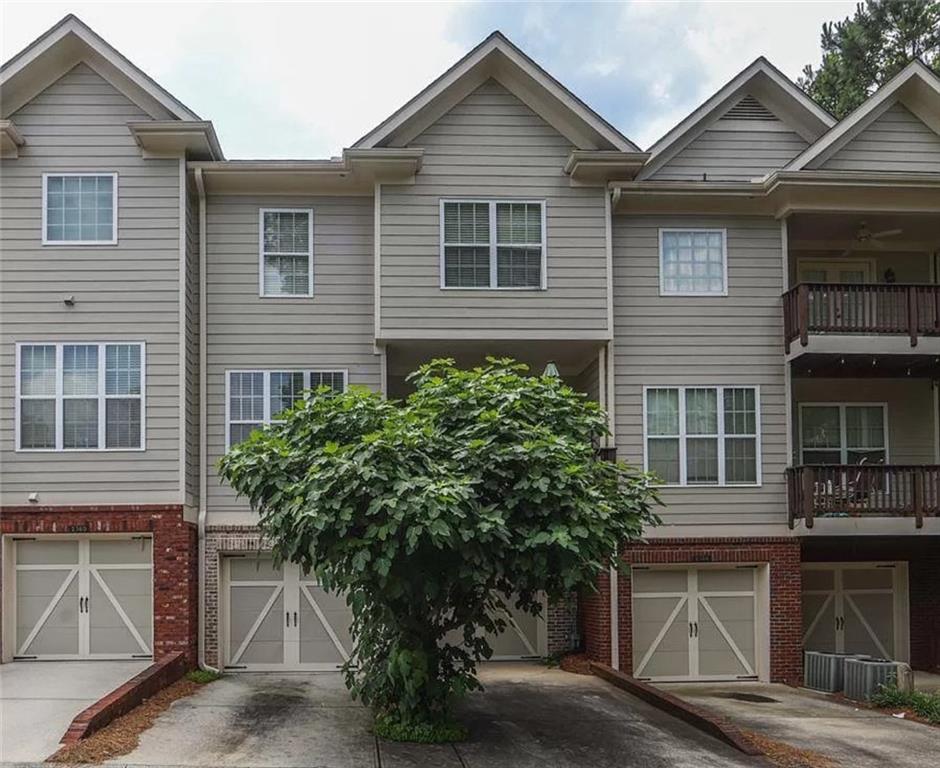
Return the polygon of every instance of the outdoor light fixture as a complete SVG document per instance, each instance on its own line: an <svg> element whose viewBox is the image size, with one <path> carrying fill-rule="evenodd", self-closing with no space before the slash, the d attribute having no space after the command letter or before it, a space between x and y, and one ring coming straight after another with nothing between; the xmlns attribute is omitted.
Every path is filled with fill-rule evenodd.
<svg viewBox="0 0 940 768"><path fill-rule="evenodd" d="M69 295L63 298L65 306L71 307L75 305L75 300L74 295Z"/></svg>
<svg viewBox="0 0 940 768"><path fill-rule="evenodd" d="M553 361L549 361L546 366L542 375L557 378L559 377L559 373L558 369L556 365Z"/></svg>

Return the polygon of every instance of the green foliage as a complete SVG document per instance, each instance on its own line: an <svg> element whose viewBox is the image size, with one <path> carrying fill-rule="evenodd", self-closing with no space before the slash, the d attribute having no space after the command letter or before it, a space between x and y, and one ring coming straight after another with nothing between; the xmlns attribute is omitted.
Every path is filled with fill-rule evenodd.
<svg viewBox="0 0 940 768"><path fill-rule="evenodd" d="M931 723L940 724L940 693L931 693L919 691L908 692L899 690L896 686L883 686L872 697L872 703L879 708L892 709L903 709L908 710Z"/></svg>
<svg viewBox="0 0 940 768"><path fill-rule="evenodd" d="M221 673L203 669L197 669L191 671L186 674L186 678L192 682L202 685L215 681L222 677Z"/></svg>
<svg viewBox="0 0 940 768"><path fill-rule="evenodd" d="M324 587L345 592L353 615L356 665L345 666L347 686L387 722L402 726L448 723L451 698L479 688L475 664L493 653L483 634L506 628L504 597L513 593L516 609L536 615L541 611L540 590L553 599L591 585L597 573L613 563L617 544L640 536L644 525L657 523L651 507L656 501L649 477L623 464L600 460L595 449L607 426L601 408L554 377L528 375L525 366L497 359L475 370L458 370L450 360L436 360L410 376L416 390L405 403L393 403L362 387L340 394L310 393L283 416L284 422L255 432L220 460L220 474L259 511L261 526L274 545L276 556L314 571Z"/></svg>
<svg viewBox="0 0 940 768"><path fill-rule="evenodd" d="M374 733L380 737L393 741L425 743L447 743L463 741L468 737L468 731L464 726L453 722L440 722L436 723L420 722L405 724L388 717L381 716L376 718L374 726Z"/></svg>
<svg viewBox="0 0 940 768"><path fill-rule="evenodd" d="M822 62L817 70L808 64L804 69L804 77L797 82L810 96L840 119L864 102L873 91L886 82L914 58L919 58L940 74L940 0L867 0L858 4L854 15L838 22L824 23L821 36Z"/></svg>

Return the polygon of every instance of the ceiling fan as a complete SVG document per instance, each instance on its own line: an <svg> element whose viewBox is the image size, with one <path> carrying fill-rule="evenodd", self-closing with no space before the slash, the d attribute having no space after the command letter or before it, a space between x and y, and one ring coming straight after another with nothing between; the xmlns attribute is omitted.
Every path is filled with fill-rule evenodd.
<svg viewBox="0 0 940 768"><path fill-rule="evenodd" d="M903 229L899 228L889 229L876 232L872 232L868 227L865 221L861 221L855 234L854 241L841 255L844 257L849 255L859 246L870 244L878 248L883 247L882 240L897 236L903 233Z"/></svg>

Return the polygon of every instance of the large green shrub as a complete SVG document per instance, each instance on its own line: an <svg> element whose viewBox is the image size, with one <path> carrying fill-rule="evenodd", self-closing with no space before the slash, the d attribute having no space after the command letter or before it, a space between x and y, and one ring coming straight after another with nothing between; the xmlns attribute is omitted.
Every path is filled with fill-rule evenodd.
<svg viewBox="0 0 940 768"><path fill-rule="evenodd" d="M403 403L392 403L361 387L342 394L311 393L283 416L284 422L256 432L220 460L221 475L259 511L261 526L274 545L277 556L314 570L325 587L346 592L352 610L356 665L346 665L346 681L354 695L373 707L387 731L396 724L411 728L447 723L451 697L478 688L475 663L492 655L483 633L500 631L506 626L502 595L514 595L516 609L538 615L541 591L553 598L592 584L598 572L612 564L618 543L640 536L643 526L655 522L650 478L625 465L598 459L596 447L606 428L602 410L555 377L527 375L526 367L503 359L473 370L459 370L448 360L437 360L411 375L416 391Z"/></svg>

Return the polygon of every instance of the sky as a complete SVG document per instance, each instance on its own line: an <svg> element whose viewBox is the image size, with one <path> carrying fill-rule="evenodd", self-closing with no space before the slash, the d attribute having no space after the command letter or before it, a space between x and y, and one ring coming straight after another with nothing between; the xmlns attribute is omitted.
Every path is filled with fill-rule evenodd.
<svg viewBox="0 0 940 768"><path fill-rule="evenodd" d="M806 63L818 64L821 25L852 14L856 0L718 2L714 1L534 2L315 3L311 2L19 2L0 0L0 59L6 61L68 13L74 13L202 118L213 121L227 158L315 158L335 156L401 106L496 28L638 145L645 149L758 56L763 54L792 79L797 79Z"/></svg>

